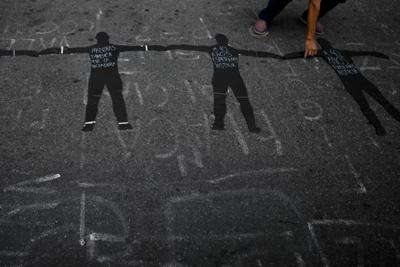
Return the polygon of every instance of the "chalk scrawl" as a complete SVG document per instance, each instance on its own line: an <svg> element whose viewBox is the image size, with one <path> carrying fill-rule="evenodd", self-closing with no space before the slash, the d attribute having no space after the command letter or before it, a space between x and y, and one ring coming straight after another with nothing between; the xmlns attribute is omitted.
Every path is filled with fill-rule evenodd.
<svg viewBox="0 0 400 267"><path fill-rule="evenodd" d="M111 95L113 110L118 122L118 130L129 130L133 128L128 121L125 103L122 93L122 83L117 64L120 52L133 51L139 51L156 50L161 51L166 49L160 46L149 46L145 45L141 46L115 45L109 42L109 35L103 31L96 34L97 44L86 47L75 47L71 48L67 47L54 48L45 49L40 52L41 55L57 53L59 54L84 53L89 53L91 64L91 71L88 88L88 99L86 107L85 123L81 131L92 131L95 125L98 106L105 84Z"/></svg>
<svg viewBox="0 0 400 267"><path fill-rule="evenodd" d="M386 131L381 124L373 110L370 107L363 92L363 91L368 94L384 107L387 112L395 119L400 122L400 111L390 103L381 93L374 84L367 79L354 64L352 57L357 56L373 56L386 59L390 58L383 53L372 51L358 51L340 50L333 47L331 45L328 41L319 37L318 42L322 49L318 51L316 56L321 57L330 65L340 78L345 88L348 92L358 104L362 112L368 120L374 127L377 135L382 136L386 134ZM304 54L303 50L298 52L290 53L283 56L284 59L303 58Z"/></svg>
<svg viewBox="0 0 400 267"><path fill-rule="evenodd" d="M257 133L262 130L258 127L257 127L253 110L248 97L247 89L239 71L239 55L258 57L282 58L280 56L270 53L262 51L253 51L236 49L228 45L229 40L224 34L217 34L215 37L217 44L212 46L184 45L170 45L165 48L168 50L186 50L203 52L207 52L210 56L214 67L214 71L212 79L213 93L214 98L213 111L215 116L215 120L211 129L218 130L224 130L224 119L226 112L226 99L228 88L229 86L231 88L235 96L240 104L241 110L246 121L249 131Z"/></svg>

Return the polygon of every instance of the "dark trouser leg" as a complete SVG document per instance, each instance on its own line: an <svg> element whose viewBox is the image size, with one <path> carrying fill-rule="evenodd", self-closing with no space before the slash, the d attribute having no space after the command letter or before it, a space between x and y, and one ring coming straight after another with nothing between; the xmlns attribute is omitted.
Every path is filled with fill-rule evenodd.
<svg viewBox="0 0 400 267"><path fill-rule="evenodd" d="M246 122L249 129L253 129L258 126L256 126L255 118L254 114L253 109L250 103L246 87L244 82L242 78L239 73L235 74L232 74L230 85L235 96L240 104L241 110Z"/></svg>
<svg viewBox="0 0 400 267"><path fill-rule="evenodd" d="M345 88L358 104L359 105L361 110L364 115L368 120L375 128L377 131L383 129L382 125L381 124L373 110L372 111L361 89L357 88L351 88L345 84Z"/></svg>
<svg viewBox="0 0 400 267"><path fill-rule="evenodd" d="M107 81L107 87L109 91L112 101L113 110L118 122L128 122L127 115L126 107L125 102L122 93L122 82L120 77L119 74L112 77Z"/></svg>
<svg viewBox="0 0 400 267"><path fill-rule="evenodd" d="M367 85L364 89L366 93L367 93L373 98L380 104L384 107L387 112L395 119L400 122L400 111L390 103L374 85L368 81L368 87Z"/></svg>
<svg viewBox="0 0 400 267"><path fill-rule="evenodd" d="M215 117L214 126L222 128L224 127L224 119L226 112L226 95L228 88L228 86L226 80L228 78L223 75L219 74L214 74L212 83L213 89L213 95L214 99L213 108L213 112Z"/></svg>
<svg viewBox="0 0 400 267"><path fill-rule="evenodd" d="M347 0L321 0L320 10L319 15L319 19L323 17L325 15L331 10L336 7L339 3L343 3ZM308 11L308 9L303 12L302 17L305 21L307 21Z"/></svg>
<svg viewBox="0 0 400 267"><path fill-rule="evenodd" d="M270 24L275 17L285 8L288 3L292 1L293 0L269 0L267 7L262 10L261 11L258 15L259 18L265 21L269 24Z"/></svg>
<svg viewBox="0 0 400 267"><path fill-rule="evenodd" d="M100 78L92 75L89 80L87 102L85 116L85 122L92 122L96 120L96 116L98 111L98 104L101 97L103 88L105 83L104 83L103 79Z"/></svg>

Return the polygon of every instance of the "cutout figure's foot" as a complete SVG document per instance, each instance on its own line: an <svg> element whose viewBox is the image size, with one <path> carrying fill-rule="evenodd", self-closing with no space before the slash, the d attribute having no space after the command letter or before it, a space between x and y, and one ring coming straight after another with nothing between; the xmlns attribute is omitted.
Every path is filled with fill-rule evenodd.
<svg viewBox="0 0 400 267"><path fill-rule="evenodd" d="M118 129L121 130L132 130L133 128L131 124L127 122L125 123L118 123Z"/></svg>
<svg viewBox="0 0 400 267"><path fill-rule="evenodd" d="M261 128L256 126L252 127L249 127L249 131L252 133L260 133L261 132Z"/></svg>
<svg viewBox="0 0 400 267"><path fill-rule="evenodd" d="M377 135L380 136L385 136L387 134L386 130L382 127L377 127L375 130Z"/></svg>
<svg viewBox="0 0 400 267"><path fill-rule="evenodd" d="M95 126L95 122L85 122L85 123L82 129L81 130L85 132L88 132L93 131L93 130Z"/></svg>
<svg viewBox="0 0 400 267"><path fill-rule="evenodd" d="M252 32L254 36L261 37L266 36L269 34L268 27L266 21L259 19L257 19L254 26L252 26L251 31Z"/></svg>
<svg viewBox="0 0 400 267"><path fill-rule="evenodd" d="M324 35L325 33L324 27L318 20L316 27L316 35ZM299 20L302 24L307 25L307 20L305 19L301 16L300 15Z"/></svg>

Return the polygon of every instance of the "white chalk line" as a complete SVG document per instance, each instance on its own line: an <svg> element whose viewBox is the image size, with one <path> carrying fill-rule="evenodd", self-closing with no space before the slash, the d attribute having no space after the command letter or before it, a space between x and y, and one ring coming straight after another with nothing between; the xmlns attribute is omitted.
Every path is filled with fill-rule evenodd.
<svg viewBox="0 0 400 267"><path fill-rule="evenodd" d="M351 162L349 157L346 153L345 157L349 167L351 173L354 177L356 180L357 185L358 183L359 189L355 190L358 192L356 193L367 193L367 190L365 186L361 181L360 179L361 175L359 172L357 172L354 166Z"/></svg>
<svg viewBox="0 0 400 267"><path fill-rule="evenodd" d="M175 141L174 147L170 151L165 153L161 153L155 154L155 158L164 159L166 159L172 157L178 150L179 144L178 135L178 131L170 120L166 120L170 125L172 130ZM153 119L148 123L148 127L152 125L155 121L160 120L161 119L157 117ZM161 121L163 121L162 119Z"/></svg>
<svg viewBox="0 0 400 267"><path fill-rule="evenodd" d="M126 237L112 234L94 232L89 234L89 240L94 241L104 241L113 243L118 242L126 242Z"/></svg>
<svg viewBox="0 0 400 267"><path fill-rule="evenodd" d="M139 88L139 86L137 82L134 83L134 84L137 95L138 97L139 103L142 107L144 104L144 102L142 94Z"/></svg>
<svg viewBox="0 0 400 267"><path fill-rule="evenodd" d="M52 33L58 30L59 28L59 26L52 21L49 22L52 24L53 24L54 28L50 29L52 30L46 31L41 31L35 33L38 35L44 35Z"/></svg>
<svg viewBox="0 0 400 267"><path fill-rule="evenodd" d="M100 30L101 16L102 18L103 12L99 7L99 10L97 14L96 15L96 24L95 26L96 32L99 32Z"/></svg>
<svg viewBox="0 0 400 267"><path fill-rule="evenodd" d="M48 182L55 180L61 177L61 175L59 174L51 174L53 175L49 175L37 178L36 179L23 181L13 185L7 187L3 189L4 192L11 191L17 191L23 189L22 187L26 185L37 184Z"/></svg>
<svg viewBox="0 0 400 267"><path fill-rule="evenodd" d="M205 134L206 140L206 147L207 155L209 155L211 154L211 150L210 133L210 125L209 120L207 114L203 113L204 123Z"/></svg>
<svg viewBox="0 0 400 267"><path fill-rule="evenodd" d="M175 51L175 55L178 56L183 56L179 58L185 60L198 60L200 59L200 55L199 55L194 52L187 52L179 51ZM188 57L191 56L193 57Z"/></svg>
<svg viewBox="0 0 400 267"><path fill-rule="evenodd" d="M8 212L8 215L12 216L24 211L31 210L38 210L53 209L57 207L60 203L61 202L56 201L55 202L47 203L38 203L22 206L19 207L13 210Z"/></svg>
<svg viewBox="0 0 400 267"><path fill-rule="evenodd" d="M246 155L247 155L250 153L249 148L245 140L243 135L240 130L232 114L233 113L228 112L227 115L234 130L234 132L237 138L243 153Z"/></svg>
<svg viewBox="0 0 400 267"><path fill-rule="evenodd" d="M332 143L329 141L329 138L325 129L325 127L321 126L320 128L323 134L324 139L328 146L331 148L333 147Z"/></svg>
<svg viewBox="0 0 400 267"><path fill-rule="evenodd" d="M265 169L248 171L241 172L228 175L215 179L207 181L210 183L215 184L228 180L235 178L244 176L263 175L267 175L280 173L297 172L298 172L298 169L294 168L269 168Z"/></svg>
<svg viewBox="0 0 400 267"><path fill-rule="evenodd" d="M315 121L321 119L321 118L323 114L323 110L321 106L317 103L313 101L309 100L298 100L300 101L296 101L299 106L300 109L303 110L309 110L313 108L307 107L303 104L308 104L313 105L318 108L319 111L317 115L315 116L304 116L304 119L310 121Z"/></svg>
<svg viewBox="0 0 400 267"><path fill-rule="evenodd" d="M0 251L0 256L11 257L26 257L30 255L29 253L20 251L14 251L2 250L4 251Z"/></svg>
<svg viewBox="0 0 400 267"><path fill-rule="evenodd" d="M301 254L297 252L294 252L294 255L296 259L297 266L300 267L305 267L306 265Z"/></svg>
<svg viewBox="0 0 400 267"><path fill-rule="evenodd" d="M287 61L287 65L288 65L291 71L292 72L288 74L284 74L284 76L289 76L289 77L293 76L297 76L297 74L294 69L291 65L290 61ZM275 41L272 41L272 42L274 46L277 50L280 55L284 55Z"/></svg>
<svg viewBox="0 0 400 267"><path fill-rule="evenodd" d="M165 96L166 96L164 101L161 103L156 106L160 108L164 107L168 102L169 100L169 95L167 89L163 86L161 86L161 88Z"/></svg>
<svg viewBox="0 0 400 267"><path fill-rule="evenodd" d="M265 111L263 110L261 110L261 114L264 119L265 120L272 135L273 139L275 139L275 141L276 151L279 156L282 156L283 154L282 148L282 144L275 131L270 120L269 119Z"/></svg>
<svg viewBox="0 0 400 267"><path fill-rule="evenodd" d="M186 168L184 163L185 157L184 155L177 155L178 166L180 171L181 175L185 177L186 175L187 177L187 173Z"/></svg>
<svg viewBox="0 0 400 267"><path fill-rule="evenodd" d="M80 146L81 153L80 154L80 170L83 170L84 166L85 158L84 151L86 147L86 136L83 132L82 134Z"/></svg>
<svg viewBox="0 0 400 267"><path fill-rule="evenodd" d="M111 184L103 183L90 183L84 182L80 182L79 181L78 186L82 188L86 188L103 187L109 187L110 185Z"/></svg>
<svg viewBox="0 0 400 267"><path fill-rule="evenodd" d="M203 18L200 17L199 19L202 24L204 27L206 31L207 35L208 38L210 39L214 38L213 37L207 27L205 23L204 22Z"/></svg>
<svg viewBox="0 0 400 267"><path fill-rule="evenodd" d="M86 193L87 192L83 191L81 196L80 203L80 224L79 228L80 238L79 242L81 246L84 246L85 244L85 238L84 240L85 232L85 222L86 204Z"/></svg>
<svg viewBox="0 0 400 267"><path fill-rule="evenodd" d="M366 222L353 220L341 219L323 219L321 220L313 220L309 222L309 224L316 225L325 225L352 226L362 226L369 227L382 228L392 230L400 230L400 226L382 223Z"/></svg>
<svg viewBox="0 0 400 267"><path fill-rule="evenodd" d="M126 160L127 159L131 156L131 153L128 148L124 140L123 139L121 134L119 130L117 129L115 129L115 132L120 143L123 151L123 156Z"/></svg>
<svg viewBox="0 0 400 267"><path fill-rule="evenodd" d="M196 98L191 85L189 81L185 79L184 82L186 88L189 94L191 100L194 105L196 102Z"/></svg>
<svg viewBox="0 0 400 267"><path fill-rule="evenodd" d="M324 267L330 267L329 262L322 249L319 242L315 232L314 230L313 223L309 223L311 222L307 223L310 234L316 248L324 265Z"/></svg>

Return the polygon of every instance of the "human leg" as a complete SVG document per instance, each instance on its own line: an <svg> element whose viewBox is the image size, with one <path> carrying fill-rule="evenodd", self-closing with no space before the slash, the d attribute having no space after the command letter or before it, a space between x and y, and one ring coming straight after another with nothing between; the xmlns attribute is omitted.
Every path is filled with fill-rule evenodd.
<svg viewBox="0 0 400 267"><path fill-rule="evenodd" d="M253 28L254 33L260 35L267 35L268 33L268 28L271 23L276 16L285 8L288 3L292 1L293 0L269 0L267 7L263 9L259 12L258 17Z"/></svg>
<svg viewBox="0 0 400 267"><path fill-rule="evenodd" d="M339 3L343 3L347 1L345 0L321 0L320 10L319 15L319 19L323 17L331 10L336 7ZM309 9L305 10L301 16L301 18L305 21L307 21L308 10Z"/></svg>

